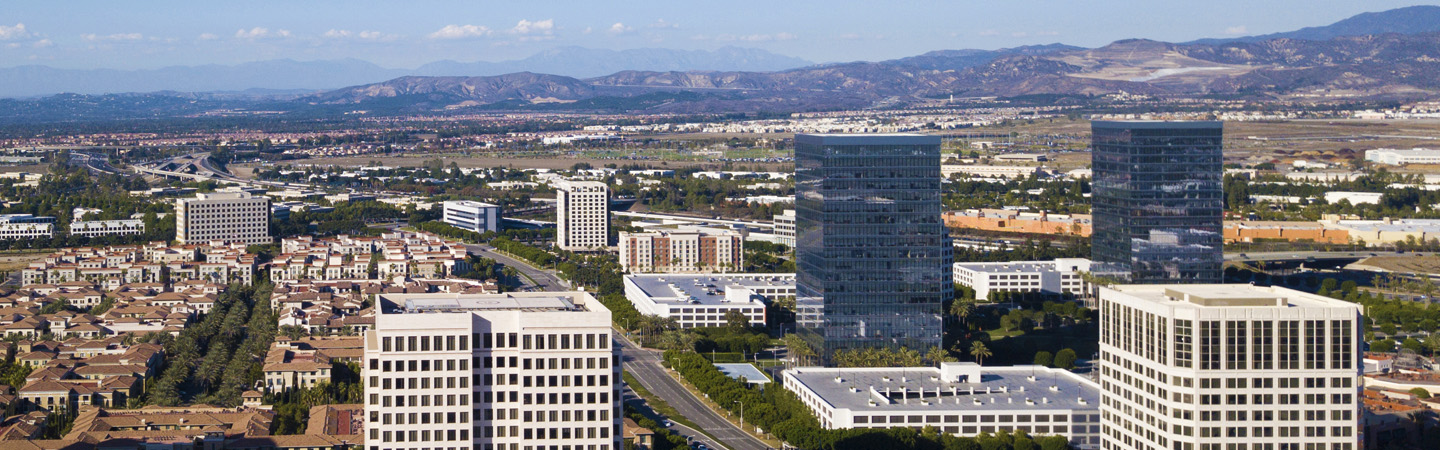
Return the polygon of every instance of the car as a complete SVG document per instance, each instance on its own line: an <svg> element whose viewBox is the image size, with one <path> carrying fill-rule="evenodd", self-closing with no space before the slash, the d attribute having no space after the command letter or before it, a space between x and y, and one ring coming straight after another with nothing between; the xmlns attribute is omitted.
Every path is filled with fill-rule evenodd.
<svg viewBox="0 0 1440 450"><path fill-rule="evenodd" d="M668 420L662 422L662 427L666 428L670 428L673 426L673 422L672 422Z"/></svg>

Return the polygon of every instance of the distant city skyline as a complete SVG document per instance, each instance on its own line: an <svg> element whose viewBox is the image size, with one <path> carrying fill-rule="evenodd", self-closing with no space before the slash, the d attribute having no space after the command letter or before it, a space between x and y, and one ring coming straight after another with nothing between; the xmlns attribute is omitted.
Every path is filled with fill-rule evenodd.
<svg viewBox="0 0 1440 450"><path fill-rule="evenodd" d="M1097 47L1119 39L1140 38L1174 42L1273 33L1329 24L1356 14L1437 2L1316 0L1177 2L1112 1L1099 4L1043 0L1014 4L1006 2L903 2L880 5L863 2L728 2L722 7L682 2L503 2L494 4L438 0L411 3L364 1L266 1L213 3L165 0L140 4L93 1L11 3L0 16L0 67L39 65L78 69L142 69L181 65L234 64L275 59L320 60L354 58L393 68L412 68L432 61L501 61L519 59L556 47L571 46L605 49L663 48L711 50L727 46L756 48L818 62L894 59L940 49L988 49L1052 43Z"/></svg>

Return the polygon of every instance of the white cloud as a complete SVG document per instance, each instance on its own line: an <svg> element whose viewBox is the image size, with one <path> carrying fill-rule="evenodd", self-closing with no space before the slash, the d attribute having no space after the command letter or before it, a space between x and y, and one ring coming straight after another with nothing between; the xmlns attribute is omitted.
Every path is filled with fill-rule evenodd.
<svg viewBox="0 0 1440 450"><path fill-rule="evenodd" d="M91 33L93 34L82 34L81 38L87 41L95 42L98 41L136 41L144 39L144 36L140 33L121 33L106 35L99 35Z"/></svg>
<svg viewBox="0 0 1440 450"><path fill-rule="evenodd" d="M745 42L759 42L782 41L794 40L797 36L791 33L785 32L771 34L760 34L738 35L723 34L715 37L715 41L730 42L738 41Z"/></svg>
<svg viewBox="0 0 1440 450"><path fill-rule="evenodd" d="M349 39L365 41L391 41L397 39L398 35L384 33L377 31L372 31L366 30L357 32L353 32L346 30L331 29L324 33L322 37L333 39Z"/></svg>
<svg viewBox="0 0 1440 450"><path fill-rule="evenodd" d="M428 38L435 39L457 39L490 36L493 32L489 27L473 25L455 25L447 25L439 30L430 34Z"/></svg>
<svg viewBox="0 0 1440 450"><path fill-rule="evenodd" d="M627 26L620 22L615 22L607 31L612 34L624 34L633 31L633 27Z"/></svg>
<svg viewBox="0 0 1440 450"><path fill-rule="evenodd" d="M13 26L8 26L0 25L0 40L15 40L28 38L36 36L28 31L23 23L18 23Z"/></svg>
<svg viewBox="0 0 1440 450"><path fill-rule="evenodd" d="M19 43L8 43L7 45L6 43L6 48L13 49L20 48L22 45Z"/></svg>
<svg viewBox="0 0 1440 450"><path fill-rule="evenodd" d="M649 28L662 29L674 29L679 28L679 24L668 22L661 18L662 19L657 19L657 21L646 26Z"/></svg>
<svg viewBox="0 0 1440 450"><path fill-rule="evenodd" d="M1000 34L998 31L991 29L993 30L983 30L978 32L977 35L982 36L997 36Z"/></svg>
<svg viewBox="0 0 1440 450"><path fill-rule="evenodd" d="M235 33L235 38L246 39L277 38L285 38L291 35L290 31L282 29L272 31L270 29L262 27L255 27L249 30L241 29Z"/></svg>
<svg viewBox="0 0 1440 450"><path fill-rule="evenodd" d="M582 30L582 34L590 34L594 31L592 27L588 27L588 26Z"/></svg>
<svg viewBox="0 0 1440 450"><path fill-rule="evenodd" d="M48 39L41 39L32 43L32 47L37 48L44 48L49 47L54 45L52 41Z"/></svg>
<svg viewBox="0 0 1440 450"><path fill-rule="evenodd" d="M553 33L554 27L553 19L549 19L537 21L532 21L521 19L511 31L512 33L522 35L535 34L548 35Z"/></svg>
<svg viewBox="0 0 1440 450"><path fill-rule="evenodd" d="M201 33L196 39L203 40L215 40L219 38L216 34L210 33Z"/></svg>
<svg viewBox="0 0 1440 450"><path fill-rule="evenodd" d="M1248 33L1247 27L1243 25L1237 26L1232 26L1225 29L1224 33L1228 35L1242 35Z"/></svg>

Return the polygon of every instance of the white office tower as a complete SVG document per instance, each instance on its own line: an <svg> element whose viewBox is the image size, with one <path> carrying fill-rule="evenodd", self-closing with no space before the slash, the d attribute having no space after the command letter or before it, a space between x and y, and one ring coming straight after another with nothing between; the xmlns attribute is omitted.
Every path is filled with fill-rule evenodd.
<svg viewBox="0 0 1440 450"><path fill-rule="evenodd" d="M580 251L603 250L607 245L609 224L608 203L608 186L601 182L589 181L563 181L558 184L557 199L557 245L561 250Z"/></svg>
<svg viewBox="0 0 1440 450"><path fill-rule="evenodd" d="M194 198L177 199L176 210L176 238L181 244L202 243L216 240L249 244L267 244L274 241L269 234L270 198L262 196L254 196L246 192L214 192L210 193L200 193Z"/></svg>
<svg viewBox="0 0 1440 450"><path fill-rule="evenodd" d="M365 334L365 384L366 446L371 450L412 449L505 450L622 450L619 351L611 342L611 312L585 292L536 292L499 294L379 294L375 327Z"/></svg>
<svg viewBox="0 0 1440 450"><path fill-rule="evenodd" d="M1099 372L1102 396L1103 449L1110 450L1358 450L1359 326L1362 310L1360 305L1283 288L1242 285L1199 284L1195 285L1126 285L1100 289L1101 328Z"/></svg>
<svg viewBox="0 0 1440 450"><path fill-rule="evenodd" d="M497 205L473 201L444 201L443 206L443 222L459 228L480 233L500 231L500 207Z"/></svg>

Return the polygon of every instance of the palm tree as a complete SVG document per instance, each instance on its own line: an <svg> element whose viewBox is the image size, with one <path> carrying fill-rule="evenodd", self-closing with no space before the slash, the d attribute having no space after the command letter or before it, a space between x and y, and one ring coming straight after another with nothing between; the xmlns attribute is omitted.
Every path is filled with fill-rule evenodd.
<svg viewBox="0 0 1440 450"><path fill-rule="evenodd" d="M949 313L956 316L964 323L973 312L974 308L974 304L972 301L964 299L957 299L952 302Z"/></svg>
<svg viewBox="0 0 1440 450"><path fill-rule="evenodd" d="M976 358L977 363L983 365L983 359L992 355L991 351L987 348L983 342L977 340L972 343L970 350L971 355Z"/></svg>

